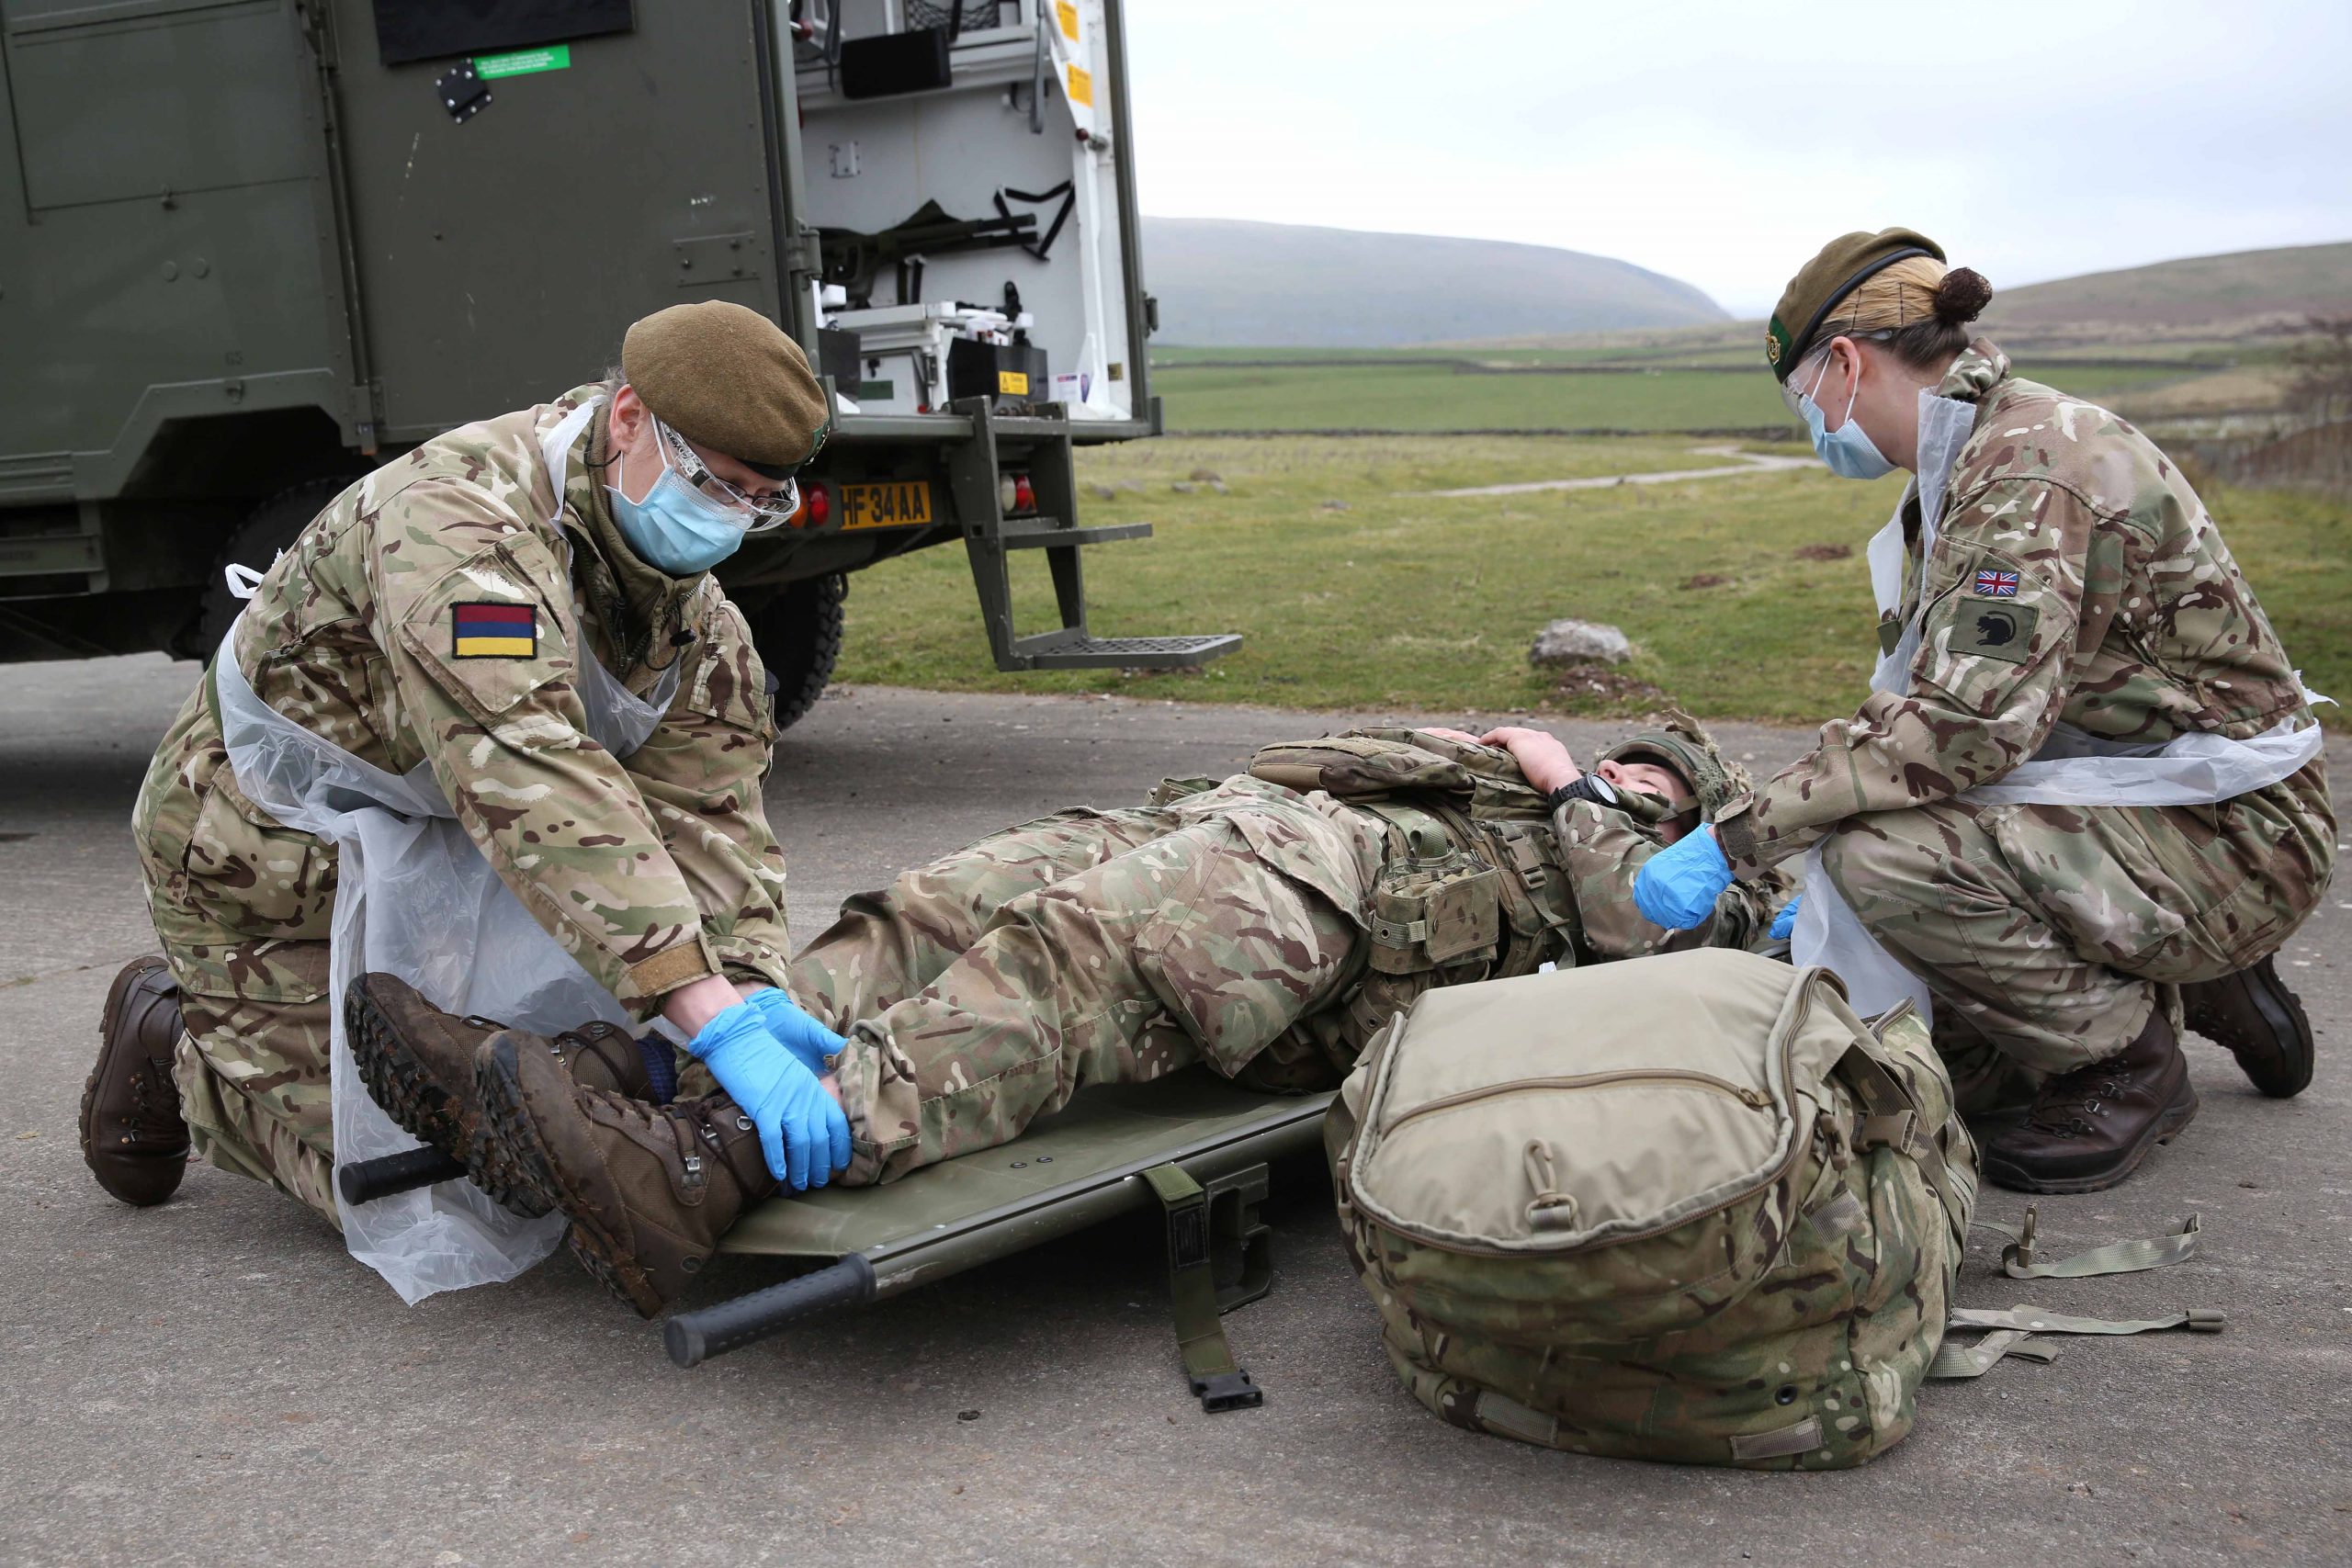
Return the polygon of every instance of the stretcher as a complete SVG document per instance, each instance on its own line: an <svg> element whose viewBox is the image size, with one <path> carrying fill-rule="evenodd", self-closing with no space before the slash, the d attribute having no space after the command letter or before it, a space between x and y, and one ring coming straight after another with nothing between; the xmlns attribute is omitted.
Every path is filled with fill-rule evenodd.
<svg viewBox="0 0 2352 1568"><path fill-rule="evenodd" d="M1262 1394L1228 1351L1217 1315L1265 1294L1272 1285L1271 1233L1257 1216L1274 1158L1317 1149L1329 1092L1294 1097L1250 1092L1197 1066L1158 1081L1093 1086L1013 1143L954 1158L877 1188L832 1188L771 1199L745 1215L721 1242L722 1252L790 1259L811 1268L785 1282L671 1317L663 1326L666 1351L682 1369L763 1339L817 1312L887 1298L1137 1209L1158 1209L1166 1225L1177 1337L1193 1393L1209 1411L1255 1406ZM435 1150L345 1166L337 1173L346 1202L360 1202L464 1172Z"/></svg>

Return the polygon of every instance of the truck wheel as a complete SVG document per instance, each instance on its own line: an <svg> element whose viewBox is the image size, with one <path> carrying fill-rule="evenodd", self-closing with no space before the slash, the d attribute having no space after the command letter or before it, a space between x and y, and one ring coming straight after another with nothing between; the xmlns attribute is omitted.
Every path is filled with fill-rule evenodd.
<svg viewBox="0 0 2352 1568"><path fill-rule="evenodd" d="M842 647L847 580L843 574L836 573L788 584L747 615L755 645L771 679L774 716L779 730L788 728L813 709L833 672Z"/></svg>
<svg viewBox="0 0 2352 1568"><path fill-rule="evenodd" d="M187 648L187 656L209 660L225 636L244 603L230 592L223 570L232 562L265 572L281 552L290 547L301 530L359 475L356 474L313 479L288 488L256 505L229 537L204 586L199 616Z"/></svg>

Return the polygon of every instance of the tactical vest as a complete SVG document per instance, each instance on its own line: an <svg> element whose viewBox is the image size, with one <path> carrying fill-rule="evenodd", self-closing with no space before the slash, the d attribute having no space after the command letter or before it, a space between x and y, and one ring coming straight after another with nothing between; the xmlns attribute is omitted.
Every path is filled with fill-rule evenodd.
<svg viewBox="0 0 2352 1568"><path fill-rule="evenodd" d="M1529 974L1548 961L1563 968L1575 965L1579 928L1573 889L1551 823L1550 803L1498 748L1467 747L1408 729L1363 729L1315 741L1268 746L1254 756L1249 772L1261 780L1300 791L1323 791L1380 821L1388 849L1371 900L1366 963L1338 1009L1344 1060L1397 1013L1431 987Z"/></svg>

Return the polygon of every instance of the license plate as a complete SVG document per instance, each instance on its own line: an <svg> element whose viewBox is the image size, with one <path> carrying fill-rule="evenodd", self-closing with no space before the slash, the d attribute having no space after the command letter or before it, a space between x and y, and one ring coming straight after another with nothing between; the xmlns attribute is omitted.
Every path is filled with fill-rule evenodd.
<svg viewBox="0 0 2352 1568"><path fill-rule="evenodd" d="M843 531L923 525L934 521L930 487L925 481L844 484L839 488Z"/></svg>

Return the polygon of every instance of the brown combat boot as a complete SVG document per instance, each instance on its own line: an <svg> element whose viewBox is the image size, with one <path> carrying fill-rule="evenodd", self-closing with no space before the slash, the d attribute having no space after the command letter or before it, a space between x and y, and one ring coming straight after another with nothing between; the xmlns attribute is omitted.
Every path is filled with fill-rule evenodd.
<svg viewBox="0 0 2352 1568"><path fill-rule="evenodd" d="M2257 964L2221 979L2182 987L2182 998L2188 1028L2230 1049L2251 1082L2267 1097L2291 1098L2309 1085L2313 1072L2314 1037L2305 1010L2298 997L2277 974L2273 958L2266 957Z"/></svg>
<svg viewBox="0 0 2352 1568"><path fill-rule="evenodd" d="M2194 1117L2198 1102L2174 1029L2159 1006L2137 1039L2115 1055L2053 1077L2045 1084L2023 1123L1985 1142L1982 1167L1984 1177L2006 1188L2028 1192L2076 1193L2103 1190L2123 1181L2156 1145L2169 1142Z"/></svg>
<svg viewBox="0 0 2352 1568"><path fill-rule="evenodd" d="M649 1319L683 1292L744 1208L775 1190L752 1121L723 1094L662 1107L574 1082L549 1049L517 1031L492 1038L479 1056L478 1092L485 1118L484 1170L493 1190L526 1191L571 1218L570 1246L584 1268Z"/></svg>
<svg viewBox="0 0 2352 1568"><path fill-rule="evenodd" d="M80 1102L79 1136L84 1158L106 1192L136 1207L162 1203L175 1190L185 1173L190 1144L171 1068L182 1030L178 987L161 955L132 960L113 980L102 1017L100 1051Z"/></svg>
<svg viewBox="0 0 2352 1568"><path fill-rule="evenodd" d="M415 989L389 973L368 973L351 984L345 999L345 1033L370 1095L403 1129L467 1166L478 1184L508 1208L533 1217L548 1209L529 1189L505 1190L484 1179L479 1151L481 1111L476 1093L476 1057L483 1043L508 1031L504 1023L477 1016L458 1017L434 1007ZM626 1029L596 1021L548 1039L517 1031L518 1038L548 1052L557 1067L582 1085L642 1099L652 1093L650 1069L641 1048Z"/></svg>

